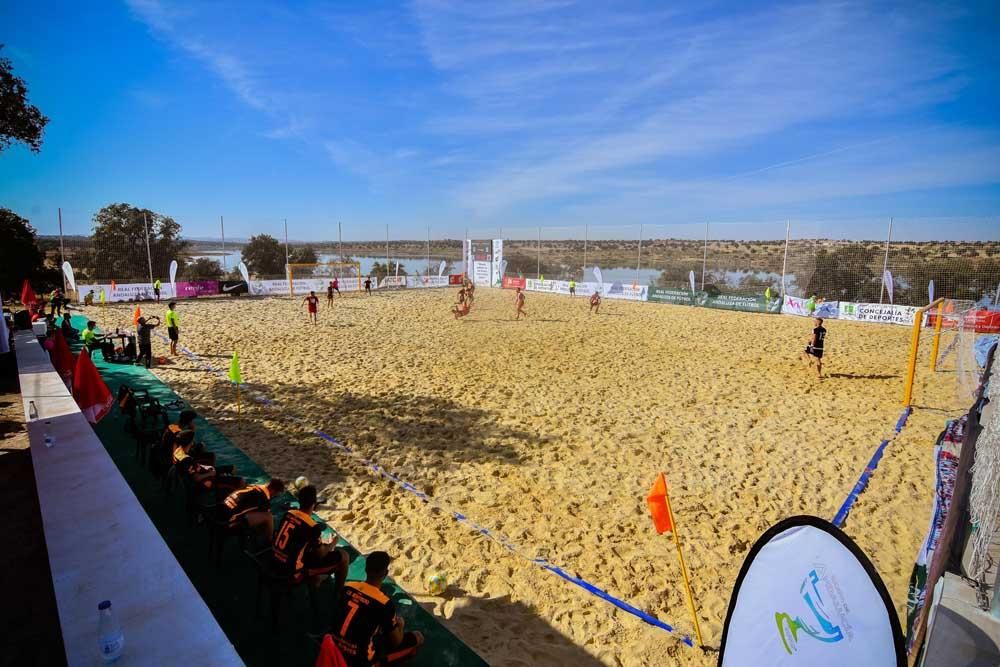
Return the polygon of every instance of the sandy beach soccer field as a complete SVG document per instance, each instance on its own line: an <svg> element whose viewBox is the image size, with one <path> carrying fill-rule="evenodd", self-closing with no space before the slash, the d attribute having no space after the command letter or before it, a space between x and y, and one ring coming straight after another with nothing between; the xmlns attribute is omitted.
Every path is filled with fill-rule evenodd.
<svg viewBox="0 0 1000 667"><path fill-rule="evenodd" d="M222 370L238 349L247 386L274 399L281 409L251 406L237 416L233 390L226 381L181 357L155 372L272 474L288 479L304 474L330 498L324 517L362 551L385 549L395 556L393 576L492 665L713 665L717 657L687 646L481 537L359 465L287 417L293 415L341 440L451 508L502 534L529 556L541 556L688 633L692 632L670 536L656 536L643 501L657 471L665 471L690 570L706 644L718 646L730 591L747 550L765 529L784 517L806 513L831 518L855 483L877 444L891 434L897 419L910 333L907 327L828 321L826 379L820 380L798 360L813 325L803 318L605 300L600 316L588 316L586 300L527 293L528 321L512 322L512 292L480 289L472 316L457 322L448 312L457 292L447 289L346 296L320 311L320 325L309 325L300 299L213 299L180 303L182 343ZM905 609L907 579L929 519L933 482L932 445L946 418L968 408L956 396L953 374L921 372L915 392L917 409L848 519L846 530L873 559L900 613ZM103 328L130 324L133 305L88 309ZM444 572L452 586L442 598L422 594L427 575ZM167 355L166 343L155 341L154 353ZM166 305L143 310L162 315Z"/></svg>

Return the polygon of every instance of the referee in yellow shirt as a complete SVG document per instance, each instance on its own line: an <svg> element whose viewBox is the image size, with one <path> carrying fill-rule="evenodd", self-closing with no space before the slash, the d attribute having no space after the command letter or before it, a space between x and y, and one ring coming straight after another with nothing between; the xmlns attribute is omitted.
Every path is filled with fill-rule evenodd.
<svg viewBox="0 0 1000 667"><path fill-rule="evenodd" d="M168 310L165 317L165 322L167 329L170 342L170 351L172 355L177 355L177 345L179 338L179 319L175 309L177 303L172 301L168 303Z"/></svg>

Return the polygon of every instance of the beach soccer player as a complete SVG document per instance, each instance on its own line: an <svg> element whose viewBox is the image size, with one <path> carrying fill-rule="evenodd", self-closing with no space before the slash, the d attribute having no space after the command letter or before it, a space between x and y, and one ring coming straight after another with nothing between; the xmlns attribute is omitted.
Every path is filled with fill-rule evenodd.
<svg viewBox="0 0 1000 667"><path fill-rule="evenodd" d="M815 294L812 294L805 304L805 308L809 316L813 316L817 308L818 303L817 298Z"/></svg>
<svg viewBox="0 0 1000 667"><path fill-rule="evenodd" d="M350 558L346 551L321 542L325 526L311 516L317 504L317 492L314 486L309 485L300 489L298 495L299 508L290 508L283 518L272 545L272 557L277 571L298 581L305 579L314 587L318 587L325 577L332 574L336 574L335 593L344 585Z"/></svg>
<svg viewBox="0 0 1000 667"><path fill-rule="evenodd" d="M145 363L147 369L151 368L152 358L152 347L151 340L152 330L161 324L159 317L154 315L149 318L140 317L137 322L138 328L137 333L139 354L136 360L137 364Z"/></svg>
<svg viewBox="0 0 1000 667"><path fill-rule="evenodd" d="M243 522L255 533L259 535L269 543L273 540L274 521L270 506L270 500L283 492L285 487L283 481L277 478L273 478L265 484L251 485L233 492L225 498L220 509L220 516L227 522L230 527L234 527Z"/></svg>
<svg viewBox="0 0 1000 667"><path fill-rule="evenodd" d="M527 318L528 314L524 310L525 296L520 287L516 288L515 301L515 321L519 320L522 313Z"/></svg>
<svg viewBox="0 0 1000 667"><path fill-rule="evenodd" d="M371 296L371 291L372 282L370 276L367 276L364 282L364 286L366 295Z"/></svg>
<svg viewBox="0 0 1000 667"><path fill-rule="evenodd" d="M168 335L170 342L169 348L171 354L176 356L177 352L177 345L179 341L179 319L176 310L176 302L168 302L168 310L165 317L165 323L167 327Z"/></svg>
<svg viewBox="0 0 1000 667"><path fill-rule="evenodd" d="M823 326L823 318L816 318L815 321L816 326L813 330L813 334L802 355L803 360L807 361L811 366L815 360L818 376L822 378L822 359L824 354L826 330Z"/></svg>
<svg viewBox="0 0 1000 667"><path fill-rule="evenodd" d="M403 619L396 614L395 603L381 588L387 576L391 559L385 551L375 551L366 557L365 567L366 575L365 581L353 581L346 584L338 605L334 612L330 629L333 640L349 667L368 667L374 665L398 664L415 656L425 641L420 632L405 632Z"/></svg>
<svg viewBox="0 0 1000 667"><path fill-rule="evenodd" d="M339 278L335 277L334 278L331 284L333 290L338 296L342 296L342 295L339 289Z"/></svg>
<svg viewBox="0 0 1000 667"><path fill-rule="evenodd" d="M330 281L327 287L327 302L329 308L333 303L334 285L333 281Z"/></svg>
<svg viewBox="0 0 1000 667"><path fill-rule="evenodd" d="M303 301L307 308L309 320L318 325L318 306L319 300L314 291L310 291L309 295L305 297Z"/></svg>
<svg viewBox="0 0 1000 667"><path fill-rule="evenodd" d="M158 278L153 285L153 289L155 300L156 302L160 302L161 286L161 282Z"/></svg>
<svg viewBox="0 0 1000 667"><path fill-rule="evenodd" d="M590 298L590 308L589 313L594 314L599 313L599 310L601 302L601 298L599 293L596 289Z"/></svg>
<svg viewBox="0 0 1000 667"><path fill-rule="evenodd" d="M194 430L187 430L180 433L176 436L172 458L174 467L178 474L189 479L202 490L207 491L214 490L217 498L224 498L234 491L245 486L244 480L237 476L232 475L233 470L232 466L222 466L218 467L198 463L190 453L194 445Z"/></svg>

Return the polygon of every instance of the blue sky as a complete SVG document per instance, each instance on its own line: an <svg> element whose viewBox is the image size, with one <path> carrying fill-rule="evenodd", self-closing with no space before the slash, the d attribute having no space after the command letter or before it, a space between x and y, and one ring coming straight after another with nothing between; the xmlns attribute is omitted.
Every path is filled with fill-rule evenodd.
<svg viewBox="0 0 1000 667"><path fill-rule="evenodd" d="M52 119L39 156L17 147L0 155L0 203L29 218L41 231L52 232L61 205L67 232L86 233L93 213L108 202L125 201L173 215L191 236L214 235L224 214L228 236L279 232L286 217L293 239L334 238L339 220L348 239L383 237L388 223L395 238L457 237L468 227L474 236L491 236L499 228L594 225L594 236L634 236L642 223L645 236L699 235L694 223L802 220L822 235L882 237L888 215L911 237L1000 238L1000 12L994 3L951 5L940 3L581 3L567 2L253 3L130 1L122 3L12 3L0 4L0 41L19 74L29 82L32 100ZM734 225L732 236L752 237L758 226Z"/></svg>

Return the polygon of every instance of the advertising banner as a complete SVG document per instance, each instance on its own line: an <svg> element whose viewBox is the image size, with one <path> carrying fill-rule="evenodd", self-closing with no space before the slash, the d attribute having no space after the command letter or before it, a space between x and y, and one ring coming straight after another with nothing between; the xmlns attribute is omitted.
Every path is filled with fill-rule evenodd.
<svg viewBox="0 0 1000 667"><path fill-rule="evenodd" d="M744 312L781 313L781 301L774 299L768 300L762 295L722 295L712 296L706 294L699 299L699 305L712 308L740 311Z"/></svg>
<svg viewBox="0 0 1000 667"><path fill-rule="evenodd" d="M525 288L529 291L554 293L558 292L558 288L557 281L551 280L527 279L525 281ZM567 294L568 292L568 285L567 287Z"/></svg>
<svg viewBox="0 0 1000 667"><path fill-rule="evenodd" d="M214 295L220 293L219 282L214 280L202 280L200 281L182 281L176 283L176 296L180 298L189 298L210 295Z"/></svg>
<svg viewBox="0 0 1000 667"><path fill-rule="evenodd" d="M76 284L74 272L69 261L64 261L61 268L67 282L68 287L70 291L76 291Z"/></svg>
<svg viewBox="0 0 1000 667"><path fill-rule="evenodd" d="M684 305L695 305L697 292L686 290L649 286L646 300L656 303L664 303Z"/></svg>
<svg viewBox="0 0 1000 667"><path fill-rule="evenodd" d="M810 516L798 516L784 520L767 530L749 552L737 578L724 625L718 664L723 667L769 666L778 667L837 667L871 665L903 667L906 663L902 634L896 611L883 582L867 556L847 535L825 520Z"/></svg>
<svg viewBox="0 0 1000 667"><path fill-rule="evenodd" d="M977 333L1000 333L1000 311L992 311L985 309L967 311L964 315L964 327L968 332L973 330ZM958 324L959 315L945 313L942 319L942 328L955 328ZM926 319L926 327L936 327L937 312L929 312Z"/></svg>
<svg viewBox="0 0 1000 667"><path fill-rule="evenodd" d="M604 285L605 290L603 294L604 298L640 301L646 301L648 287L644 285L631 284L627 285L620 282L616 282L609 285ZM568 282L567 284L567 292L568 290Z"/></svg>
<svg viewBox="0 0 1000 667"><path fill-rule="evenodd" d="M786 295L781 308L782 314L805 316L820 317L826 319L839 319L840 301L820 301L815 304L815 310L810 312L807 305L809 300L807 299Z"/></svg>
<svg viewBox="0 0 1000 667"><path fill-rule="evenodd" d="M220 293L230 295L240 295L249 293L248 284L246 281L240 280L226 280L219 283L220 289Z"/></svg>
<svg viewBox="0 0 1000 667"><path fill-rule="evenodd" d="M517 288L526 289L526 279L519 277L504 276L502 280L502 289L515 289Z"/></svg>
<svg viewBox="0 0 1000 667"><path fill-rule="evenodd" d="M103 288L107 302L153 300L153 283L115 283L113 290L111 282L94 284L80 285L77 294L81 303L89 292L93 292L94 303L98 302L101 289Z"/></svg>
<svg viewBox="0 0 1000 667"><path fill-rule="evenodd" d="M914 306L908 306L889 304L857 303L840 301L839 306L839 319L855 321L896 324L901 325L912 325L918 308Z"/></svg>
<svg viewBox="0 0 1000 667"><path fill-rule="evenodd" d="M445 287L449 286L449 277L445 276L405 276L405 286L408 288L422 288Z"/></svg>
<svg viewBox="0 0 1000 667"><path fill-rule="evenodd" d="M463 280L464 276L463 274L450 274L448 277L448 284L453 286L457 285L461 285Z"/></svg>
<svg viewBox="0 0 1000 667"><path fill-rule="evenodd" d="M491 262L492 266L491 281L491 285L495 287L501 286L501 281L503 276L503 272L505 267L503 259L503 239L496 239L492 241L492 257Z"/></svg>
<svg viewBox="0 0 1000 667"><path fill-rule="evenodd" d="M289 294L289 285L287 280L283 279L271 279L269 280L252 280L249 284L249 293L256 296L283 296ZM297 285L300 281L295 281Z"/></svg>
<svg viewBox="0 0 1000 667"><path fill-rule="evenodd" d="M379 288L396 287L405 288L407 285L406 276L385 276L379 283Z"/></svg>

